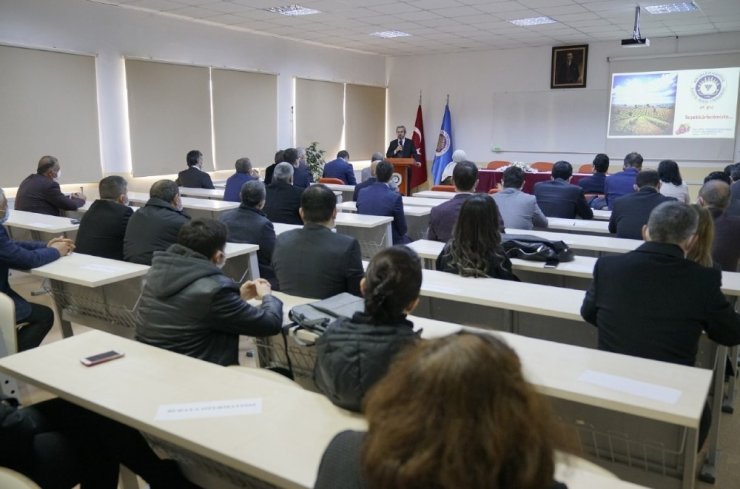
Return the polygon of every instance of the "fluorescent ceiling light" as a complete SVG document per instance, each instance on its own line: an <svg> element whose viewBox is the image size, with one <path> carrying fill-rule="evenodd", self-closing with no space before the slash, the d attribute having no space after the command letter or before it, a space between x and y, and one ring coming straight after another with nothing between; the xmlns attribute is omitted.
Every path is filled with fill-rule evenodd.
<svg viewBox="0 0 740 489"><path fill-rule="evenodd" d="M285 6L268 8L267 10L271 12L289 16L301 16L306 15L317 14L321 11L314 9L308 8L293 4Z"/></svg>
<svg viewBox="0 0 740 489"><path fill-rule="evenodd" d="M379 32L375 32L370 34L372 36L383 38L409 37L410 34L400 31L383 31Z"/></svg>
<svg viewBox="0 0 740 489"><path fill-rule="evenodd" d="M677 13L692 12L698 10L697 5L692 2L683 2L679 3L675 3L659 5L649 6L642 7L647 11L652 14L660 14Z"/></svg>
<svg viewBox="0 0 740 489"><path fill-rule="evenodd" d="M549 17L535 17L531 18L525 18L521 19L509 20L509 22L515 25L520 26L530 26L547 24L556 23L557 21Z"/></svg>

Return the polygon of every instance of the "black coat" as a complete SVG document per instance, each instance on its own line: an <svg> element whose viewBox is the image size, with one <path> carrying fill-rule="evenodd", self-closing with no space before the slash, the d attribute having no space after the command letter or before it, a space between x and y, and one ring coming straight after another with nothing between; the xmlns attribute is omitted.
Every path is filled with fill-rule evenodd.
<svg viewBox="0 0 740 489"><path fill-rule="evenodd" d="M85 200L64 195L61 191L58 183L49 177L37 174L32 174L22 181L17 192L15 202L15 209L17 210L57 216L61 215L62 211L67 210L75 210L84 205Z"/></svg>
<svg viewBox="0 0 740 489"><path fill-rule="evenodd" d="M583 189L577 185L573 185L561 179L556 179L551 181L541 182L536 184L534 190L537 203L544 214L548 217L568 218L572 219L578 216L584 219L593 219L593 212L586 201Z"/></svg>
<svg viewBox="0 0 740 489"><path fill-rule="evenodd" d="M234 210L223 213L220 219L228 228L227 240L231 242L257 244L259 248L257 253L260 277L272 281L276 278L271 263L276 237L273 224L267 218L263 212L255 208L241 204L239 208Z"/></svg>
<svg viewBox="0 0 740 489"><path fill-rule="evenodd" d="M129 206L107 200L96 200L84 214L81 220L76 239L76 252L112 259L123 260L123 242L128 222L134 211Z"/></svg>
<svg viewBox="0 0 740 489"><path fill-rule="evenodd" d="M386 157L391 158L417 158L416 150L413 141L409 138L405 138L403 144L402 150L398 153L395 153L395 151L398 146L398 139L395 139L390 142L386 153Z"/></svg>
<svg viewBox="0 0 740 489"><path fill-rule="evenodd" d="M647 222L650 214L653 209L664 202L677 200L675 198L662 195L655 188L649 187L643 187L639 191L619 197L612 204L612 210L609 222L609 233L616 233L617 237L642 240L642 228Z"/></svg>
<svg viewBox="0 0 740 489"><path fill-rule="evenodd" d="M240 285L224 275L222 271L202 255L175 243L167 251L155 253L135 315L137 340L154 346L225 366L238 364L238 349L239 335L258 336L270 336L280 332L283 320L281 301L271 295L266 296L259 307L255 307L240 298Z"/></svg>
<svg viewBox="0 0 740 489"><path fill-rule="evenodd" d="M266 203L263 210L268 219L275 223L281 223L302 225L303 222L299 214L300 203L302 194L305 189L287 183L275 181L266 187Z"/></svg>
<svg viewBox="0 0 740 489"><path fill-rule="evenodd" d="M163 251L176 242L179 230L190 218L169 203L157 198L150 198L144 207L135 212L130 218L125 232L123 248L124 260L141 264L150 265L152 261L152 256L155 251Z"/></svg>
<svg viewBox="0 0 740 489"><path fill-rule="evenodd" d="M402 320L395 324L386 325L372 324L369 317L361 313L356 313L352 319L340 318L331 324L315 344L317 357L314 372L314 379L319 389L336 405L349 410L360 411L363 397L372 386L383 377L396 354L404 348L418 340L420 335L413 332L413 323L407 320Z"/></svg>
<svg viewBox="0 0 740 489"><path fill-rule="evenodd" d="M721 272L714 268L707 268L685 258L682 249L675 245L647 241L634 251L620 255L599 258L594 269L592 285L586 294L581 310L581 317L598 328L598 347L602 350L690 366L694 365L700 336L705 330L711 340L727 346L740 344L740 319L721 291Z"/></svg>
<svg viewBox="0 0 740 489"><path fill-rule="evenodd" d="M192 166L187 169L179 172L176 182L178 186L190 188L196 188L215 189L211 178L209 174L194 166Z"/></svg>
<svg viewBox="0 0 740 489"><path fill-rule="evenodd" d="M302 228L285 232L277 237L272 262L281 292L300 297L323 299L345 292L360 296L359 283L364 274L359 242L353 237L336 233L321 225L308 223Z"/></svg>

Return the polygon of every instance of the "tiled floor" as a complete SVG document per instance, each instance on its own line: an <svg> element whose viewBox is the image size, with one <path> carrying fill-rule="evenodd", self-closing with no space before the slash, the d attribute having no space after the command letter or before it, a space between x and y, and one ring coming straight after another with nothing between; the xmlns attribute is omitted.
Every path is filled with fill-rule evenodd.
<svg viewBox="0 0 740 489"><path fill-rule="evenodd" d="M720 454L717 473L717 481L714 485L700 482L696 484L697 489L734 489L740 487L740 399L738 399L737 413L733 415L722 413L720 424ZM30 297L30 292L41 289L41 281L35 278L25 274L14 272L11 278L12 284L15 290L25 297ZM49 394L29 386L22 386L21 395L26 404L39 401L48 398ZM240 344L240 357L242 365L255 366L255 359L247 356L248 351L254 351L254 344L251 339L242 337ZM45 339L44 343L61 340L61 331L58 322ZM32 301L52 307L50 295L42 295L30 298ZM75 333L79 333L87 330L87 328L74 324Z"/></svg>

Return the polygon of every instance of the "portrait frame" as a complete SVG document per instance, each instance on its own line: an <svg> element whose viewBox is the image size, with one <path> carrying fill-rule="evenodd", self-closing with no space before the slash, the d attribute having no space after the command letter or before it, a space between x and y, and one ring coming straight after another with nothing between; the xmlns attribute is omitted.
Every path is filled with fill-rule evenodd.
<svg viewBox="0 0 740 489"><path fill-rule="evenodd" d="M558 46L552 48L551 69L551 89L574 88L585 88L587 80L588 45L571 45L569 46Z"/></svg>

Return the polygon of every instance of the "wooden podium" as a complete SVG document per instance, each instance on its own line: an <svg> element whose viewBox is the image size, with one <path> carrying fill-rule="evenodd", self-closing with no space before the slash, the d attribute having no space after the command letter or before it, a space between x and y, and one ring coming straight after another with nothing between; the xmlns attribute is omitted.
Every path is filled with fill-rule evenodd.
<svg viewBox="0 0 740 489"><path fill-rule="evenodd" d="M415 165L415 158L386 158L394 166L394 173L397 173L402 177L398 183L398 188L400 193L405 196L410 195L411 168Z"/></svg>

